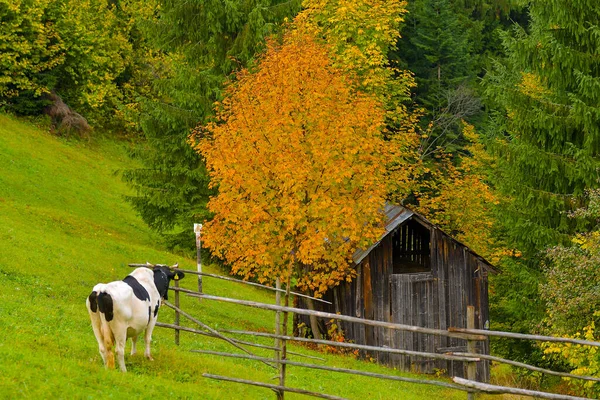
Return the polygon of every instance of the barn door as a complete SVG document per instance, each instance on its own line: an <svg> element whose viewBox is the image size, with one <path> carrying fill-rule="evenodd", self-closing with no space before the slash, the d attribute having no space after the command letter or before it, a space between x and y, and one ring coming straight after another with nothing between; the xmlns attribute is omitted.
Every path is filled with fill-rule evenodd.
<svg viewBox="0 0 600 400"><path fill-rule="evenodd" d="M428 272L426 273L396 274L390 275L390 294L392 322L401 324L432 328L439 328L439 314L437 310L437 294L434 276ZM440 341L438 336L402 331L395 331L393 344L394 348L435 353ZM394 356L392 363L401 369L427 373L433 372L438 367L433 360L420 357Z"/></svg>

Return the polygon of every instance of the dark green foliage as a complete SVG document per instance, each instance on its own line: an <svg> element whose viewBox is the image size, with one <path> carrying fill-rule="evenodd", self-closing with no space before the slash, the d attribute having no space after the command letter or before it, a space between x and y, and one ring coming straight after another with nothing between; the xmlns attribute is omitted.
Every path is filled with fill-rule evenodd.
<svg viewBox="0 0 600 400"><path fill-rule="evenodd" d="M415 75L417 83L416 96L417 101L431 111L436 113L444 105L445 92L468 79L473 67L469 58L470 48L464 26L459 19L459 15L453 10L450 0L418 0L409 3L406 25L402 32L404 39L399 42L398 52L407 66Z"/></svg>
<svg viewBox="0 0 600 400"><path fill-rule="evenodd" d="M429 158L440 148L448 152L454 153L462 148L461 120L465 119L477 125L476 116L481 114L482 105L480 99L478 76L482 76L490 55L499 55L500 47L497 31L506 23L511 2L504 4L491 0L458 1L454 0L415 0L408 4L409 11L397 52L392 55L401 65L415 73L417 87L414 91L415 107L424 109L425 114L421 122L422 128L431 127L427 137L422 138L422 158Z"/></svg>
<svg viewBox="0 0 600 400"><path fill-rule="evenodd" d="M171 247L194 248L193 223L203 222L209 217L206 207L209 194L207 174L200 156L192 150L187 141L190 130L197 125L206 123L212 114L213 103L220 99L222 85L232 72L249 63L254 55L261 47L266 36L276 31L277 27L284 19L293 17L300 9L300 1L262 0L228 1L182 1L169 0L162 2L156 25L147 28L158 48L167 54L172 72L168 77L156 81L154 85L157 100L147 100L143 107L142 127L147 140L138 150L136 155L144 164L145 168L126 171L124 177L137 191L137 196L130 197L131 203L148 224L166 237Z"/></svg>
<svg viewBox="0 0 600 400"><path fill-rule="evenodd" d="M598 186L597 168L600 164L600 60L597 55L600 44L600 3L581 1L574 6L571 1L554 0L550 1L532 1L531 6L532 21L530 33L516 26L512 35L505 35L504 42L508 58L504 65L498 63L488 76L487 85L488 94L493 97L506 117L505 122L495 127L502 140L497 142L497 151L501 156L497 183L504 193L514 198L514 204L504 212L509 234L517 248L531 256L548 246L564 241L577 224L564 213L577 207L571 196L581 196L586 189Z"/></svg>
<svg viewBox="0 0 600 400"><path fill-rule="evenodd" d="M499 158L494 182L508 201L501 210L499 216L509 247L522 252L522 257L504 261L504 273L496 279L496 298L498 314L506 321L520 321L524 329L535 329L543 316L543 305L539 301L538 284L542 278L539 268L545 248L559 244L568 244L572 232L585 227L585 222L568 218L568 212L581 206L585 189L598 187L598 169L600 165L600 60L597 53L600 48L600 3L594 1L535 0L528 2L532 21L528 30L516 25L511 34L503 35L503 42L507 56L506 62L497 62L486 80L487 95L500 111L491 127L491 147Z"/></svg>

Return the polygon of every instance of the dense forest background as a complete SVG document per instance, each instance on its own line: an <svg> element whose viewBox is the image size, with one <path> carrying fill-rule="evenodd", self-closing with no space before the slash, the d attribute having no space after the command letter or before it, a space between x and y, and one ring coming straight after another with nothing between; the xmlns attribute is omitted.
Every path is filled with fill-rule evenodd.
<svg viewBox="0 0 600 400"><path fill-rule="evenodd" d="M161 234L170 248L184 252L193 250L192 223L208 222L208 243L213 256L248 277L267 280L287 271L298 286L318 293L352 276L344 259L358 246L377 236L377 209L384 200L414 208L496 265L500 273L492 278L492 328L520 332L535 332L600 339L594 327L599 318L600 254L600 185L600 4L594 0L430 0L395 1L373 0L188 0L0 0L0 108L12 114L47 118L55 135L92 140L95 135L110 135L134 143L132 153L145 167L124 171L123 178L138 193L128 199L147 224ZM532 347L504 341L493 344L495 353L592 375L600 373L600 358L565 347ZM254 226L267 226L266 232L254 232L249 240L240 237ZM272 161L289 152L297 164ZM298 194L311 191L315 196L298 200ZM303 162L315 168L298 168Z"/></svg>

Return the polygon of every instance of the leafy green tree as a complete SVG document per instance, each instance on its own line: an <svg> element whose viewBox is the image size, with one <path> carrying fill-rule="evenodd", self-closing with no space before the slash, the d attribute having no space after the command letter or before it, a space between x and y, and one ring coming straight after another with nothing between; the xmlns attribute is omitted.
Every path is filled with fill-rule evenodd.
<svg viewBox="0 0 600 400"><path fill-rule="evenodd" d="M96 0L0 0L0 104L20 114L39 114L48 103L50 93L55 92L71 107L83 114L95 125L123 128L129 124L125 114L128 107L135 108L136 98L148 85L146 72L152 56L143 39L135 35L134 15L148 16L151 12L154 2L131 1L121 6L118 1Z"/></svg>
<svg viewBox="0 0 600 400"><path fill-rule="evenodd" d="M598 341L600 337L597 326L600 321L600 298L597 293L600 282L600 224L600 189L587 191L589 201L587 205L569 214L573 218L582 218L593 222L593 227L588 231L575 234L569 247L560 245L550 248L547 252L548 259L543 268L545 281L539 289L546 306L546 317L545 324L550 334L573 337L581 337L587 340ZM590 375L598 377L600 373L600 356L587 346L574 346L556 343L544 343L544 354L549 354L566 364L572 374ZM595 382L586 382L578 380L569 380L570 385L580 394L597 399L600 395L600 386Z"/></svg>
<svg viewBox="0 0 600 400"><path fill-rule="evenodd" d="M11 1L1 0L0 5L0 19L1 23L0 38L0 105L6 105L12 99L23 93L29 93L38 97L55 84L56 77L48 73L65 61L64 51L65 47L64 41L55 26L58 10L50 0L30 1Z"/></svg>
<svg viewBox="0 0 600 400"><path fill-rule="evenodd" d="M529 30L516 26L512 34L502 36L507 58L504 63L497 62L492 72L488 74L486 89L488 97L501 112L494 118L492 148L498 157L497 171L493 181L506 199L499 216L507 244L522 256L507 258L503 264L504 273L498 277L495 292L498 297L496 311L507 326L517 330L530 330L543 317L544 307L539 300L538 283L542 278L539 267L543 250L550 246L570 243L570 235L583 222L568 218L568 213L581 205L585 190L598 187L598 172L600 165L600 60L597 56L600 45L600 3L593 1L533 0L528 3L531 17Z"/></svg>
<svg viewBox="0 0 600 400"><path fill-rule="evenodd" d="M600 285L600 231L597 224L600 222L600 189L588 191L590 201L587 207L575 211L569 215L574 218L593 219L596 225L591 231L579 233L573 236L571 245L567 247L561 245L552 247L548 251L548 259L543 268L546 279L540 290L541 296L546 303L547 315L547 321L554 333L567 334L573 334L582 330L591 321L595 320L595 314L600 308L600 298L596 290Z"/></svg>
<svg viewBox="0 0 600 400"><path fill-rule="evenodd" d="M399 46L399 52L407 66L415 73L417 84L416 93L418 101L432 111L439 110L444 102L445 93L449 88L454 87L467 79L473 69L469 57L470 50L465 33L457 14L453 9L450 0L417 0L409 4L409 12L403 33L404 37Z"/></svg>
<svg viewBox="0 0 600 400"><path fill-rule="evenodd" d="M165 236L170 246L194 246L192 223L206 220L209 216L206 206L210 192L208 188L208 176L201 158L186 142L191 130L197 125L206 123L212 114L212 104L220 99L222 87L228 76L237 69L250 63L254 55L261 47L266 36L277 31L278 25L287 17L293 17L300 8L299 1L267 0L248 0L231 2L195 0L189 1L166 0L161 2L156 22L147 26L145 30L155 44L167 55L169 70L164 78L155 80L153 97L144 102L141 124L146 140L135 154L143 164L142 168L125 171L124 178L136 189L137 194L129 198L134 207L149 225Z"/></svg>

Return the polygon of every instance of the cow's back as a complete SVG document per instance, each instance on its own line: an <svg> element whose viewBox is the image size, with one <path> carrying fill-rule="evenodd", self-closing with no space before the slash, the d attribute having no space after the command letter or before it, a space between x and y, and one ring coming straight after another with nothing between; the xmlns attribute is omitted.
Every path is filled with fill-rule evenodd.
<svg viewBox="0 0 600 400"><path fill-rule="evenodd" d="M110 296L112 307L112 318L106 318L109 325L113 328L126 329L128 337L136 336L146 329L151 319L156 317L156 306L160 301L158 292L154 284L152 271L146 268L138 268L131 273L125 280L112 282L105 284L97 284L92 290L98 294L96 296L98 303L103 296ZM102 301L106 302L106 298Z"/></svg>

